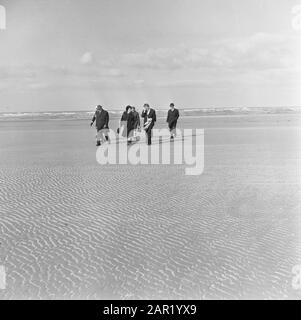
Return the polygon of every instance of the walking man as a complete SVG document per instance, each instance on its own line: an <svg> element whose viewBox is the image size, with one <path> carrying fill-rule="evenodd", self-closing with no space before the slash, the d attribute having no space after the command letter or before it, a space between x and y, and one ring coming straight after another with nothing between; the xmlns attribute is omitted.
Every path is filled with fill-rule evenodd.
<svg viewBox="0 0 301 320"><path fill-rule="evenodd" d="M143 127L146 133L147 139L147 144L151 146L152 130L156 121L156 113L154 109L150 108L149 104L144 104L142 115L141 115L144 120L144 127Z"/></svg>
<svg viewBox="0 0 301 320"><path fill-rule="evenodd" d="M176 135L176 130L177 122L179 117L179 113L178 109L175 108L173 103L170 104L170 109L169 109L166 122L168 123L168 125L170 132L170 139L173 140Z"/></svg>
<svg viewBox="0 0 301 320"><path fill-rule="evenodd" d="M101 105L98 105L96 109L95 113L92 119L91 126L91 128L93 124L95 120L96 121L96 125L97 135L96 137L97 141L96 146L100 146L102 142L107 141L109 141L108 130L109 132L109 114L106 110L105 111Z"/></svg>

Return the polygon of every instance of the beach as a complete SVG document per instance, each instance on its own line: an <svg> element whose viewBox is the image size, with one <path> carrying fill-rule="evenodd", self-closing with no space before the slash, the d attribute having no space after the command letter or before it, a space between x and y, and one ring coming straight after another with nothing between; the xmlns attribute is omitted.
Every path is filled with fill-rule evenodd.
<svg viewBox="0 0 301 320"><path fill-rule="evenodd" d="M178 128L205 129L205 171L199 176L185 176L185 165L100 165L96 160L95 129L89 126L90 120L14 120L0 122L0 265L6 269L6 287L0 291L0 299L301 299L301 289L293 286L293 267L301 264L301 168L301 114L253 114L249 115L187 116L180 118ZM156 127L165 127L164 118L159 118ZM109 127L117 130L117 120L112 120Z"/></svg>

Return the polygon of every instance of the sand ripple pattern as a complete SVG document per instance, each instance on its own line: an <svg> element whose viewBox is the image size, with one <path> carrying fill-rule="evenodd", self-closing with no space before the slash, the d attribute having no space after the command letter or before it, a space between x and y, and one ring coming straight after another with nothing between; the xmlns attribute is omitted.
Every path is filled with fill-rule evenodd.
<svg viewBox="0 0 301 320"><path fill-rule="evenodd" d="M229 173L225 186L216 188L217 182L210 170L201 177L185 177L179 168L121 166L117 167L99 167L91 166L78 168L58 167L48 168L38 167L25 170L7 168L1 171L1 185L5 185L0 194L1 259L7 270L8 289L0 292L0 298L61 298L65 299L82 298L193 298L197 299L224 298L287 298L298 294L291 289L291 269L301 255L298 237L300 226L300 189L298 185L272 187L268 184L259 186L250 184L230 185L235 171Z"/></svg>
<svg viewBox="0 0 301 320"><path fill-rule="evenodd" d="M7 133L0 156L0 265L5 266L7 277L7 288L0 291L0 299L153 299L232 299L257 298L272 299L301 298L301 293L292 287L292 268L301 263L301 223L300 152L291 143L292 139L289 134L286 143L278 144L284 131L275 139L276 130L271 133L265 130L259 139L249 135L244 139L244 131L210 130L205 139L205 172L199 177L184 176L184 166L101 166L96 163L94 143L88 146L90 131L77 133L78 127L70 121L69 128L53 129L54 124L42 129L29 127L21 134ZM70 141L74 136L77 143L76 149ZM14 143L22 141L16 150ZM48 145L41 144L46 140Z"/></svg>

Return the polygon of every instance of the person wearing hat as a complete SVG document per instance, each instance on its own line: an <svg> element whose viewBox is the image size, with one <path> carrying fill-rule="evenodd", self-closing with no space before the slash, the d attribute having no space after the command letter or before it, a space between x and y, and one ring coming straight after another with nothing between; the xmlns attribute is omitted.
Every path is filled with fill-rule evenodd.
<svg viewBox="0 0 301 320"><path fill-rule="evenodd" d="M100 146L103 141L109 141L108 130L109 132L109 114L106 110L105 111L101 105L96 106L96 110L91 122L91 128L93 125L95 121L95 123L97 132L97 136L96 137L97 141L96 146Z"/></svg>
<svg viewBox="0 0 301 320"><path fill-rule="evenodd" d="M170 109L169 109L166 122L168 123L169 130L171 135L170 138L172 140L173 140L176 134L176 130L177 122L179 117L179 113L178 109L175 108L173 103L170 104Z"/></svg>

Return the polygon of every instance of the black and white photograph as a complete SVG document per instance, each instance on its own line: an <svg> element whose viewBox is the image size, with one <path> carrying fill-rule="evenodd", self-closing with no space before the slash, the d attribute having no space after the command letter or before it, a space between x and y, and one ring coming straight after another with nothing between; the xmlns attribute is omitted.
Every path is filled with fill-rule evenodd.
<svg viewBox="0 0 301 320"><path fill-rule="evenodd" d="M194 314L197 307L184 301L225 300L301 300L301 0L0 0L0 300L103 300L109 302L102 314L111 316L123 314L133 318L139 309L119 309L108 301L183 301L164 309L149 307L150 314Z"/></svg>

